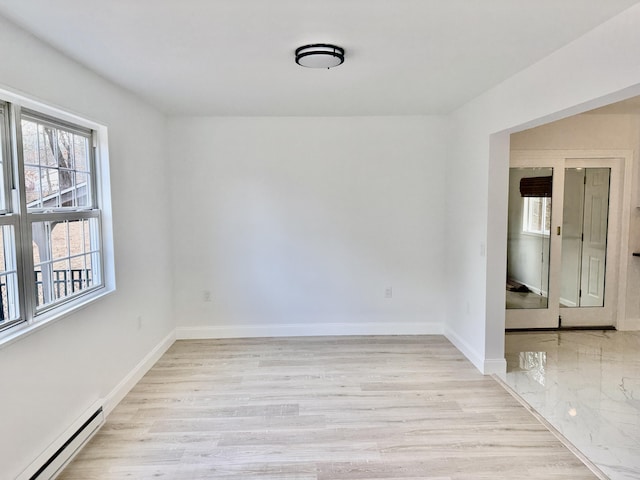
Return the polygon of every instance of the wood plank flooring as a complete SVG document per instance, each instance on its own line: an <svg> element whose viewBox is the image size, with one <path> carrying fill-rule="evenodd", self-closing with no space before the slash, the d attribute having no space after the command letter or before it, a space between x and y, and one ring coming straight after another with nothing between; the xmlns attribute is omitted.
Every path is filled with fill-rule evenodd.
<svg viewBox="0 0 640 480"><path fill-rule="evenodd" d="M492 378L483 376L442 336L386 336L382 337L330 337L177 341L110 415L102 429L63 472L59 480L126 479L323 480L424 479L439 480L488 479L590 479L597 478L539 422Z"/></svg>

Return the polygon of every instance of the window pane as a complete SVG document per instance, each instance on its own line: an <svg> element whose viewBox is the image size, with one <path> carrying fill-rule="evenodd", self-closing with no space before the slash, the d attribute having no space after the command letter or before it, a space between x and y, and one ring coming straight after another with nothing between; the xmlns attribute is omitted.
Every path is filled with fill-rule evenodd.
<svg viewBox="0 0 640 480"><path fill-rule="evenodd" d="M79 256L85 253L87 239L85 238L89 233L85 234L85 226L86 220L80 220L76 221L67 222L68 234L70 253L71 256Z"/></svg>
<svg viewBox="0 0 640 480"><path fill-rule="evenodd" d="M57 148L56 131L51 128L44 128L41 124L38 127L38 132L40 165L57 166L56 154Z"/></svg>
<svg viewBox="0 0 640 480"><path fill-rule="evenodd" d="M60 183L57 169L47 168L40 168L42 192L43 206L59 206L57 195L60 189Z"/></svg>
<svg viewBox="0 0 640 480"><path fill-rule="evenodd" d="M75 187L74 191L76 196L76 205L82 207L90 207L91 205L89 200L90 184L90 178L89 174L85 173L75 173Z"/></svg>
<svg viewBox="0 0 640 480"><path fill-rule="evenodd" d="M40 306L44 304L44 295L43 284L42 271L40 267L34 267L34 276L36 288L36 306Z"/></svg>
<svg viewBox="0 0 640 480"><path fill-rule="evenodd" d="M37 128L37 124L30 122L22 122L22 132L23 152L23 156L25 164L35 165L39 165L39 147L38 149L39 140Z"/></svg>
<svg viewBox="0 0 640 480"><path fill-rule="evenodd" d="M74 169L78 171L89 171L89 161L88 163L89 154L88 149L89 145L85 138L81 136L75 136L73 146L74 152L73 156L74 160Z"/></svg>
<svg viewBox="0 0 640 480"><path fill-rule="evenodd" d="M95 284L93 282L98 280L97 275L90 275L91 272L93 272L92 265L92 257L100 258L95 254L90 255L84 255L84 267L87 274L85 276L86 284L87 288Z"/></svg>
<svg viewBox="0 0 640 480"><path fill-rule="evenodd" d="M39 209L88 207L92 206L89 176L89 134L85 135L29 119L23 119L21 123L23 135L24 169L26 187L27 209L32 210ZM82 176L77 178L78 171Z"/></svg>
<svg viewBox="0 0 640 480"><path fill-rule="evenodd" d="M28 167L26 165L24 170L25 176L25 180L26 200L27 204L31 204L37 206L39 209L42 205L38 202L41 196L40 170L36 167Z"/></svg>
<svg viewBox="0 0 640 480"><path fill-rule="evenodd" d="M44 306L64 298L81 292L95 285L101 285L99 266L100 264L99 225L97 218L75 220L36 222L32 224L33 244L33 254L38 306Z"/></svg>
<svg viewBox="0 0 640 480"><path fill-rule="evenodd" d="M68 261L63 261L59 262L53 262L53 278L54 296L56 300L62 298L67 297L70 292L70 289L68 289L68 285L70 274L70 269Z"/></svg>
<svg viewBox="0 0 640 480"><path fill-rule="evenodd" d="M64 258L68 258L70 254L69 249L67 230L69 222L63 222L57 223L51 222L51 234L52 256L55 259Z"/></svg>
<svg viewBox="0 0 640 480"><path fill-rule="evenodd" d="M83 231L83 237L85 241L85 247L84 251L89 253L92 249L91 245L92 241L91 236L92 235L85 233L90 231L90 228L94 228L90 225L89 224L89 220L84 220L83 225L84 230Z"/></svg>
<svg viewBox="0 0 640 480"><path fill-rule="evenodd" d="M0 329L3 324L20 318L18 295L18 288L15 253L15 234L13 226L0 226Z"/></svg>

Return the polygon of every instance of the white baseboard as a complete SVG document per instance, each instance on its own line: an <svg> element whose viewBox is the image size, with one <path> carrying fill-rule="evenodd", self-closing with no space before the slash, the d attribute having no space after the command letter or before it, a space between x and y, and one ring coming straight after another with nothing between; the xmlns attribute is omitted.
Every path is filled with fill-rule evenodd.
<svg viewBox="0 0 640 480"><path fill-rule="evenodd" d="M176 339L199 339L232 338L286 337L299 336L335 336L358 335L443 335L443 324L434 322L409 322L407 323L363 323L355 324L333 323L295 324L260 325L197 326L193 327L176 327Z"/></svg>
<svg viewBox="0 0 640 480"><path fill-rule="evenodd" d="M484 373L484 358L477 353L470 345L455 332L449 328L446 328L444 332L445 337L474 365L480 372Z"/></svg>
<svg viewBox="0 0 640 480"><path fill-rule="evenodd" d="M492 359L486 359L481 355L454 331L448 328L444 332L445 337L482 373L485 375L501 374L506 372L506 361L504 358Z"/></svg>
<svg viewBox="0 0 640 480"><path fill-rule="evenodd" d="M176 340L176 335L174 330L169 334L147 354L132 370L104 399L103 407L106 417L147 372L160 358Z"/></svg>
<svg viewBox="0 0 640 480"><path fill-rule="evenodd" d="M86 410L48 447L19 475L17 476L16 480L28 480L38 472L45 464L82 426L102 405L102 401L97 401Z"/></svg>
<svg viewBox="0 0 640 480"><path fill-rule="evenodd" d="M488 375L498 375L506 373L507 364L505 358L497 358L495 359L484 359L484 365L483 374Z"/></svg>

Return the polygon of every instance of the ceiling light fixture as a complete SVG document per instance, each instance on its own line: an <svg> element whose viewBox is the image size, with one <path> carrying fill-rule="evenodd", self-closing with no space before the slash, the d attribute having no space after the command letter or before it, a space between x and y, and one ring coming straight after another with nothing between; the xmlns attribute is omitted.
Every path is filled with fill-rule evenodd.
<svg viewBox="0 0 640 480"><path fill-rule="evenodd" d="M341 65L344 61L344 49L335 45L327 44L311 44L297 48L295 52L295 60L298 65L311 68L331 68Z"/></svg>

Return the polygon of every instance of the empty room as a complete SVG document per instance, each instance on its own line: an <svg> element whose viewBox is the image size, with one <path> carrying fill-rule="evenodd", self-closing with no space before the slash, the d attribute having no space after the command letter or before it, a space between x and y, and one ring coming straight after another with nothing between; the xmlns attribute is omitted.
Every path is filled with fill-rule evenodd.
<svg viewBox="0 0 640 480"><path fill-rule="evenodd" d="M484 0L361 0L313 2L231 0L0 0L0 480L170 479L403 480L640 478L640 75L640 2L632 0Z"/></svg>

